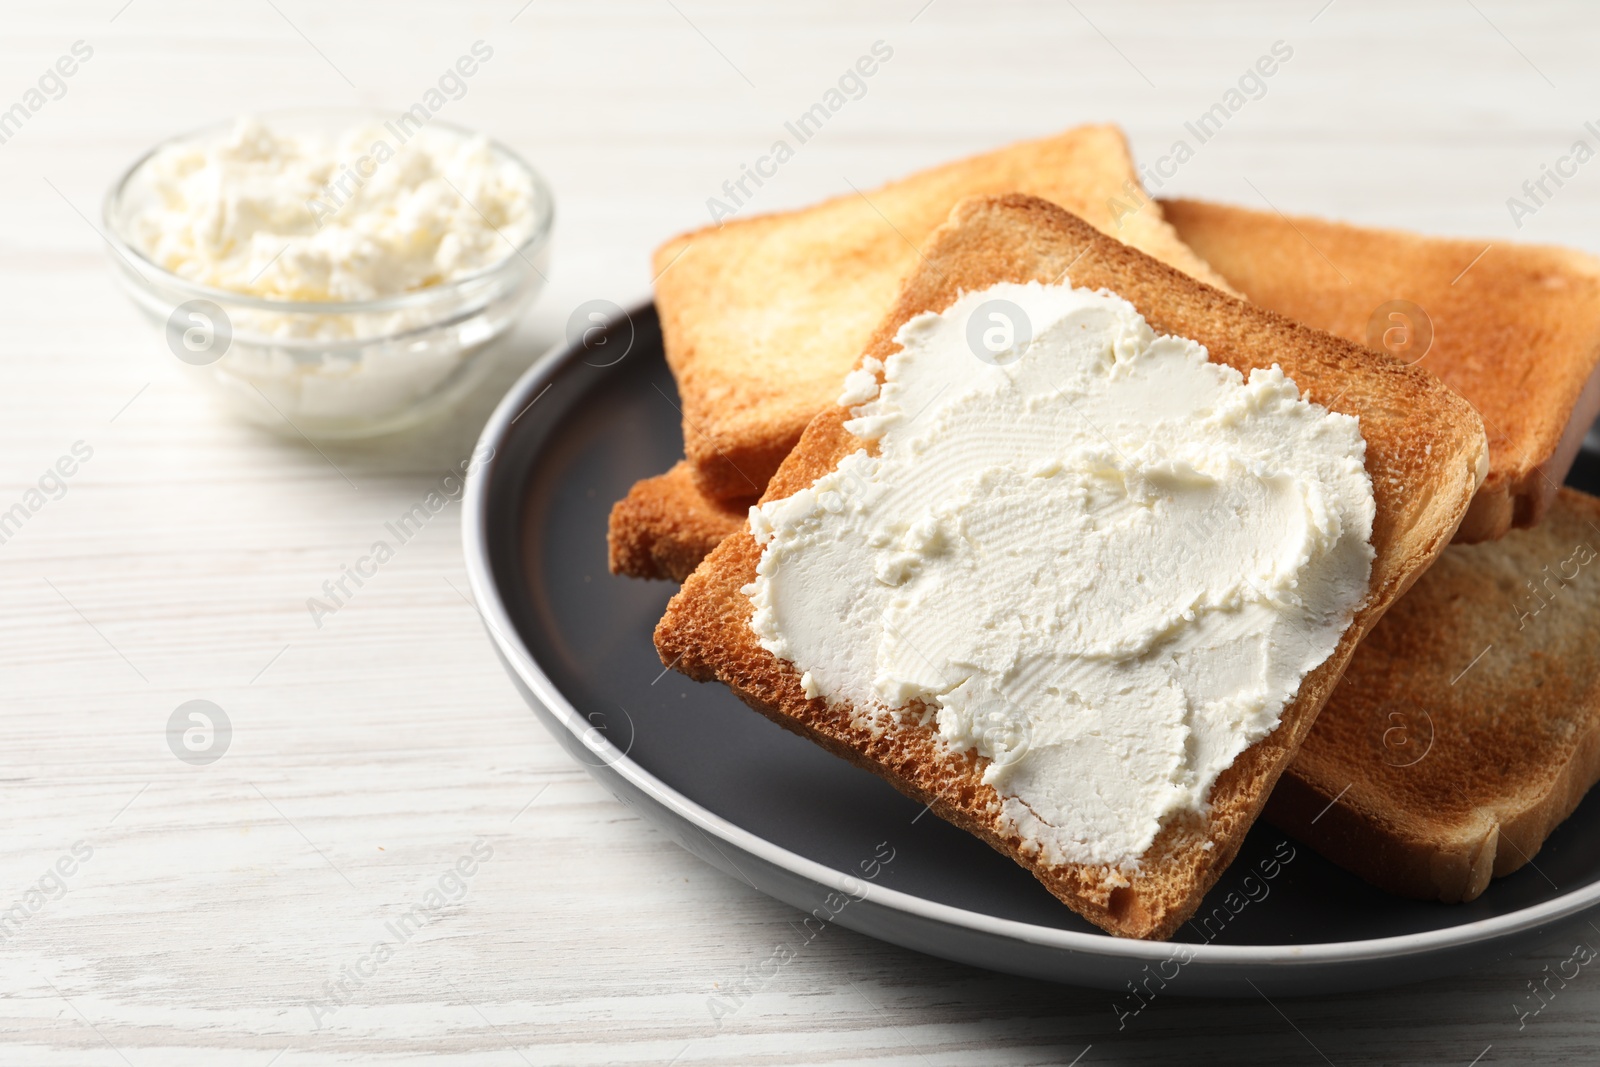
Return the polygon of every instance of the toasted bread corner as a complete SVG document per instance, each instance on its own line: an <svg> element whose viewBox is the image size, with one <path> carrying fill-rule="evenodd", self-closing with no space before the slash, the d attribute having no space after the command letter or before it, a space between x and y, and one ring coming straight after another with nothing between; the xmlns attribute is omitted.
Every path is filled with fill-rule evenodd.
<svg viewBox="0 0 1600 1067"><path fill-rule="evenodd" d="M608 563L611 573L634 577L667 579L681 583L723 538L742 525L755 496L743 500L715 501L700 492L687 461L681 461L664 474L636 482L624 499L615 503L610 514L607 533Z"/></svg>

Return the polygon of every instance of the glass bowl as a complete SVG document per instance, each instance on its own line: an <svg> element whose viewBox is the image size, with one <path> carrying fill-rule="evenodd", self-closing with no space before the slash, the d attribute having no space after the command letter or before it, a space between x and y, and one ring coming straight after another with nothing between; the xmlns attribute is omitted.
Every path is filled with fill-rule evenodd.
<svg viewBox="0 0 1600 1067"><path fill-rule="evenodd" d="M103 210L114 273L137 306L165 335L167 344L195 380L246 420L287 434L326 439L367 437L403 429L448 409L482 380L493 365L489 344L506 332L544 285L554 213L551 191L538 173L502 144L489 140L491 154L525 174L533 191L533 224L526 238L490 267L455 280L376 299L356 301L290 301L245 294L184 279L151 261L130 237L130 224L153 200L144 167L164 148L227 135L232 119L162 142L132 164L107 192ZM313 133L333 138L355 126L392 122L394 117L371 111L321 109L263 114L258 118L276 132ZM467 138L474 132L433 120L426 127Z"/></svg>

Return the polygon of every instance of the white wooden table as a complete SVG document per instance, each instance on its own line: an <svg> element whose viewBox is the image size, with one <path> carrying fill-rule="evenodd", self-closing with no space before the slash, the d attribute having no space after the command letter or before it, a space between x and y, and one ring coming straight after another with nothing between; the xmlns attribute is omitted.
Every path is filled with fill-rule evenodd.
<svg viewBox="0 0 1600 1067"><path fill-rule="evenodd" d="M1125 8L1102 1L1009 8L957 0L751 5L679 0L601 6L561 0L437 4L100 0L6 6L0 14L1 109L81 39L94 54L0 149L0 353L0 511L81 440L93 455L0 549L0 907L26 904L0 943L0 1064L624 1063L1152 1063L1224 1060L1282 1063L1594 1063L1600 979L1586 973L1519 1031L1514 1006L1565 943L1448 982L1323 1001L1210 1003L1160 1000L1119 1034L1110 996L979 973L833 929L719 1029L707 1008L716 982L767 956L795 914L703 865L641 823L559 752L503 678L465 593L455 505L436 518L335 616L314 627L304 602L467 452L488 407L585 299L642 297L655 243L708 220L706 202L880 39L894 55L746 209L788 207L953 156L1090 120L1120 120L1144 160L1154 160L1279 40L1293 56L1164 189L1440 232L1565 242L1600 251L1600 163L1591 163L1517 229L1505 204L1594 119L1596 14L1577 3L1535 11L1501 0L1463 0L1417 11L1359 2ZM444 117L492 132L529 156L553 182L560 203L552 285L505 349L503 372L453 418L404 440L314 450L253 431L212 410L112 283L97 231L100 197L119 168L158 138L241 112L327 103L406 107L479 38L495 51ZM204 768L179 762L165 743L168 716L191 698L224 707L235 731L225 757ZM370 956L389 923L443 882L453 902L384 960Z"/></svg>

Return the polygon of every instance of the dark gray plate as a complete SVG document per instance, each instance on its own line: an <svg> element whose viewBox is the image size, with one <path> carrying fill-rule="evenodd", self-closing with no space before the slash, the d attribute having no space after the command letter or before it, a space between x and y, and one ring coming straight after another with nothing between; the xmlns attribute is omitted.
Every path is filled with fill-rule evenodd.
<svg viewBox="0 0 1600 1067"><path fill-rule="evenodd" d="M698 685L660 667L650 634L675 586L614 577L606 569L607 512L637 478L664 471L681 453L680 418L653 308L647 305L618 320L595 348L562 346L537 363L504 398L480 439L494 454L470 479L463 516L465 551L474 592L498 654L544 725L622 801L709 863L779 899L866 934L946 958L1013 973L1117 990L1159 972L1177 995L1255 995L1247 980L1271 995L1322 993L1395 984L1459 970L1526 945L1584 918L1600 901L1600 790L1550 838L1533 866L1500 880L1470 905L1428 904L1385 895L1261 823L1199 913L1206 923L1185 927L1176 945L1133 942L1104 935L1062 906L1027 873L971 836L927 815L887 784L766 721L717 685ZM1600 492L1600 455L1586 450L1568 481Z"/></svg>

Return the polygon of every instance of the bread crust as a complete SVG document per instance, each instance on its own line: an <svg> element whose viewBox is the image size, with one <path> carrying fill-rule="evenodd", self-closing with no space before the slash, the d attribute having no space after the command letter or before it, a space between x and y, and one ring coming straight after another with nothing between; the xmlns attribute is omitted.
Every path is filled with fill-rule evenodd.
<svg viewBox="0 0 1600 1067"><path fill-rule="evenodd" d="M1490 471L1455 539L1461 543L1491 540L1540 522L1600 409L1600 260L1576 250L1496 241L1441 238L1190 200L1162 200L1163 211L1181 237L1252 302L1365 346L1372 313L1389 300L1408 300L1425 310L1434 328L1432 346L1419 363L1468 400L1480 413L1490 440Z"/></svg>
<svg viewBox="0 0 1600 1067"><path fill-rule="evenodd" d="M924 250L925 258L864 350L879 360L895 351L894 333L914 314L948 307L960 294L1004 281L1058 281L1114 291L1135 305L1157 331L1192 338L1207 346L1211 358L1243 370L1280 364L1310 398L1360 418L1377 506L1372 542L1376 552L1368 597L1331 657L1307 675L1275 731L1242 753L1214 784L1208 817L1180 817L1165 824L1135 875L1127 882L1100 866L1045 864L999 823L1000 797L980 779L985 762L974 754L950 752L931 727L907 721L877 733L848 706L805 697L796 669L763 649L748 626L752 605L740 589L753 579L760 551L746 529L728 536L687 579L654 632L660 659L698 680L721 680L757 711L883 777L942 817L975 834L1031 871L1052 893L1090 921L1116 935L1167 938L1189 916L1234 856L1277 778L1295 752L1362 635L1447 544L1483 474L1485 445L1481 422L1467 404L1428 375L1224 294L1101 234L1082 220L1039 198L1008 195L964 199ZM816 417L771 481L763 500L783 498L808 485L864 444L844 430L848 412L833 406Z"/></svg>
<svg viewBox="0 0 1600 1067"><path fill-rule="evenodd" d="M712 500L699 491L689 464L685 459L663 474L637 482L625 498L614 505L607 524L608 563L611 573L644 578L661 578L681 583L721 540L746 522L749 508L757 497L724 502Z"/></svg>
<svg viewBox="0 0 1600 1067"><path fill-rule="evenodd" d="M866 193L852 192L804 209L735 220L681 235L663 244L654 255L655 286L666 357L679 385L686 456L702 493L712 501L758 496L813 416L836 400L840 383L919 260L919 248L961 197L1022 191L1051 200L1105 231L1213 285L1228 285L1184 245L1141 189L1124 135L1115 125L1086 126L932 168Z"/></svg>
<svg viewBox="0 0 1600 1067"><path fill-rule="evenodd" d="M1496 878L1524 866L1600 777L1600 655L1593 638L1600 625L1600 499L1562 488L1540 526L1489 544L1451 546L1357 648L1349 668L1267 805L1267 819L1375 885L1405 896L1454 902L1474 899Z"/></svg>

